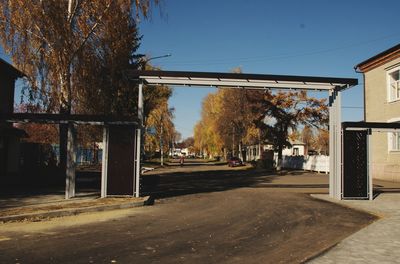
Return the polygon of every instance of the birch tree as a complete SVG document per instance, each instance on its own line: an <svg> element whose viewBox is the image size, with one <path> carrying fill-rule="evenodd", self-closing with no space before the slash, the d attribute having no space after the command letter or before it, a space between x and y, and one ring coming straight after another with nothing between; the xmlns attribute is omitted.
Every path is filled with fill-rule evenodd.
<svg viewBox="0 0 400 264"><path fill-rule="evenodd" d="M75 98L85 99L85 94L91 96L87 91L88 87L79 84L87 69L91 69L98 65L93 62L98 60L103 54L99 49L104 42L117 26L126 30L115 30L120 33L125 32L131 32L128 36L120 35L120 40L131 45L130 55L136 51L138 39L136 33L136 19L142 16L146 18L151 9L152 4L158 4L158 0L107 0L101 1L65 0L5 0L0 2L0 41L6 52L9 53L15 65L27 75L27 85L29 85L29 99L34 100L46 108L47 112L56 112L67 114L76 112L78 103ZM60 128L60 157L61 163L65 162L66 150L66 126ZM109 53L120 50L118 45L107 46ZM134 63L134 57L129 55L124 63ZM90 68L81 65L86 63L92 63ZM108 61L111 65L113 61ZM61 164L62 168L65 164Z"/></svg>

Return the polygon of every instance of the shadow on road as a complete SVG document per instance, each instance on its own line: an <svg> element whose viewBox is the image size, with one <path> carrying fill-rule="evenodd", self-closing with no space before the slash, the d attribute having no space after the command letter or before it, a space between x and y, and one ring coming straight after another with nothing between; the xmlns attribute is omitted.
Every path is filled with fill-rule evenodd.
<svg viewBox="0 0 400 264"><path fill-rule="evenodd" d="M256 188L289 189L297 191L308 189L305 192L317 193L326 192L328 186L327 181L321 180L321 176L317 176L311 173L303 171L286 171L278 175L274 172L254 169L249 167L235 168L234 169L222 166L220 164L192 165L185 164L184 168L176 166L170 166L166 168L154 170L154 173L144 174L141 179L141 196L149 195L153 200L191 194L226 191L233 189L245 187ZM64 184L52 186L38 186L30 185L7 188L0 187L0 209L4 208L28 205L64 199ZM98 197L100 188L101 176L99 171L84 170L77 172L77 196L81 198L88 197Z"/></svg>
<svg viewBox="0 0 400 264"><path fill-rule="evenodd" d="M260 188L328 188L328 184L322 183L313 183L309 181L304 183L296 181L274 182L274 180L283 176L297 178L304 174L310 173L300 171L284 172L283 175L278 175L274 172L263 171L250 168L237 170L228 169L224 170L212 170L213 166L210 166L210 170L198 171L193 171L167 172L157 175L144 175L142 181L142 195L149 195L154 199L159 199L172 197L191 194L224 191L243 187Z"/></svg>
<svg viewBox="0 0 400 264"><path fill-rule="evenodd" d="M65 181L59 182L50 181L48 182L42 180L40 181L29 181L18 184L8 185L0 185L0 210L4 208L18 207L39 204L44 204L56 201L64 200L65 194ZM76 188L76 198L95 198L100 196L101 172L97 171L77 171ZM35 178L35 175L30 175L34 178Z"/></svg>

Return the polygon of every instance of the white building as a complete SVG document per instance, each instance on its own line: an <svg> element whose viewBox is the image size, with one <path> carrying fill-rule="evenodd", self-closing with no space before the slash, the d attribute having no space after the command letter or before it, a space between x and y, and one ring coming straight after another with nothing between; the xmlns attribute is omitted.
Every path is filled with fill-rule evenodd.
<svg viewBox="0 0 400 264"><path fill-rule="evenodd" d="M269 150L273 150L273 146L270 144L262 144L260 145L251 145L246 147L246 161L253 161L261 159L262 155L262 153L267 151ZM304 143L300 141L296 140L294 141L290 141L292 147L287 147L283 149L282 154L284 156L304 156L306 155L305 150L305 143Z"/></svg>
<svg viewBox="0 0 400 264"><path fill-rule="evenodd" d="M293 146L290 148L284 148L282 152L282 155L287 156L304 156L306 155L305 150L305 143L302 142L298 140L294 140L296 141L290 141L290 144Z"/></svg>

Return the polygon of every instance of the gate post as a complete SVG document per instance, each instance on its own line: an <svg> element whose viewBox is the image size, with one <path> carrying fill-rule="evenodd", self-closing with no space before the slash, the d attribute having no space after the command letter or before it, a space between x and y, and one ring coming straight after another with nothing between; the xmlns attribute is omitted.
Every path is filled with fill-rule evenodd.
<svg viewBox="0 0 400 264"><path fill-rule="evenodd" d="M141 140L143 125L143 82L139 83L138 92L138 127L136 130L136 154L134 178L134 195L135 197L139 197L140 182L141 166L140 161L141 163Z"/></svg>
<svg viewBox="0 0 400 264"><path fill-rule="evenodd" d="M342 142L341 119L341 92L335 89L329 92L329 173L329 196L336 199L341 200L342 198Z"/></svg>
<svg viewBox="0 0 400 264"><path fill-rule="evenodd" d="M103 143L102 160L102 164L101 183L101 197L104 198L107 196L107 185L108 159L108 155L109 135L109 129L108 125L104 125L103 130Z"/></svg>

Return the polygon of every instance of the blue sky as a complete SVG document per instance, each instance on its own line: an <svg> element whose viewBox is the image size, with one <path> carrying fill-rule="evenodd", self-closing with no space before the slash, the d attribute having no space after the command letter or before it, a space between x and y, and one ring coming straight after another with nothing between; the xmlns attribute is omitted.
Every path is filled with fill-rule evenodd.
<svg viewBox="0 0 400 264"><path fill-rule="evenodd" d="M228 72L235 67L241 67L244 73L349 77L359 78L361 84L345 92L343 100L343 119L358 121L362 119L363 111L362 76L354 72L353 67L358 63L400 42L399 14L400 0L382 0L378 1L362 0L291 0L284 1L266 0L164 0L163 15L160 17L158 10L154 10L151 19L141 21L139 28L143 38L139 52L146 54L151 57L172 53L171 57L153 60L153 64L167 70ZM215 90L210 88L176 88L169 104L176 108L175 117L176 128L185 137L192 135L193 126L200 118L201 102L207 93ZM1 49L0 56L8 60Z"/></svg>
<svg viewBox="0 0 400 264"><path fill-rule="evenodd" d="M160 17L158 11L154 11L151 20L141 22L140 31L143 36L140 52L153 56L157 56L172 53L171 57L151 61L166 70L229 72L232 68L240 66L247 73L324 76L359 78L361 84L345 92L343 100L343 119L358 121L363 119L362 76L354 72L353 67L360 62L400 42L399 14L400 1L337 0L333 1L323 0L284 1L242 0L199 1L189 0L169 0L164 3L164 15ZM200 120L201 100L213 89L197 88L174 88L174 94L169 103L176 108L175 121L177 129L185 137L192 135L192 129L196 121Z"/></svg>

